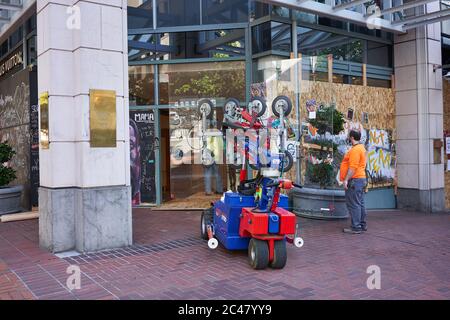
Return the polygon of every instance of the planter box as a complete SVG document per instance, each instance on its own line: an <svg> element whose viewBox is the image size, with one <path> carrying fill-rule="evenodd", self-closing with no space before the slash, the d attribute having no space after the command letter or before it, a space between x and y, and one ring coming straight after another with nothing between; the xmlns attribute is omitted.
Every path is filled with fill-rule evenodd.
<svg viewBox="0 0 450 320"><path fill-rule="evenodd" d="M0 215L15 213L22 211L21 202L21 195L23 190L23 186L16 186L14 187L0 188Z"/></svg>
<svg viewBox="0 0 450 320"><path fill-rule="evenodd" d="M290 193L290 197L292 198L293 208L293 212L297 215L302 217L320 219L347 219L349 216L345 201L345 191L340 189L320 189L303 187L305 188L294 188Z"/></svg>

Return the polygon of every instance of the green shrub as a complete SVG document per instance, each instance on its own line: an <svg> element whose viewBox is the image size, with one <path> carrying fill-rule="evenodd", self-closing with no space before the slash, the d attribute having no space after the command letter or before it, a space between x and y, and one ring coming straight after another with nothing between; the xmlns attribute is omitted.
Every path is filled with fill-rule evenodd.
<svg viewBox="0 0 450 320"><path fill-rule="evenodd" d="M16 174L15 170L11 168L6 166L5 163L11 160L12 158L16 153L7 143L0 143L0 187L6 186L16 179Z"/></svg>

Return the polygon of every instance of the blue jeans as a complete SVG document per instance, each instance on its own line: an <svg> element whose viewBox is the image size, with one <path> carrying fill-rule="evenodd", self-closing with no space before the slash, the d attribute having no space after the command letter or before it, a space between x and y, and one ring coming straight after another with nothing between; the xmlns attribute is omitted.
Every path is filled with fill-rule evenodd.
<svg viewBox="0 0 450 320"><path fill-rule="evenodd" d="M215 177L216 183L216 192L221 193L223 192L223 189L222 178L219 172L219 166L215 163L209 167L205 166L204 167L204 174L205 192L208 193L212 193L212 178Z"/></svg>
<svg viewBox="0 0 450 320"><path fill-rule="evenodd" d="M348 183L348 189L345 193L346 199L346 203L349 213L351 217L351 225L353 230L361 230L367 226L366 219L366 212L364 200L364 191L366 184L366 179L351 179Z"/></svg>

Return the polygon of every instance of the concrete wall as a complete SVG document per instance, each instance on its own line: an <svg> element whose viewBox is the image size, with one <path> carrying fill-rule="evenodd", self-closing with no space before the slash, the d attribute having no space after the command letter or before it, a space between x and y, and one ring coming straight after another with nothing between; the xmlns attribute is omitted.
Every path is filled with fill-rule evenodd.
<svg viewBox="0 0 450 320"><path fill-rule="evenodd" d="M38 80L39 92L49 92L49 149L40 149L40 238L41 246L53 252L57 252L75 249L82 252L126 246L132 243L130 179L128 77L127 12L127 0L82 1L62 0L37 0L38 61L39 67ZM116 91L116 148L93 148L90 144L90 89L111 90Z"/></svg>
<svg viewBox="0 0 450 320"><path fill-rule="evenodd" d="M410 30L407 34L396 36L394 45L396 84L396 110L397 144L403 146L397 150L399 191L398 202L400 208L430 212L439 212L445 209L443 149L441 149L441 163L435 163L433 145L435 139L442 140L443 124L442 77L440 70L435 71L433 67L441 64L441 43L440 24L436 23ZM430 12L439 8L437 2L427 5Z"/></svg>

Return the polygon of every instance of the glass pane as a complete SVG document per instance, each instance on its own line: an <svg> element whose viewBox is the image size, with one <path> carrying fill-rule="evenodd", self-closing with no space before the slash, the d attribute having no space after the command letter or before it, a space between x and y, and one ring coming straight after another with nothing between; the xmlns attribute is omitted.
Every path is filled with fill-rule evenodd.
<svg viewBox="0 0 450 320"><path fill-rule="evenodd" d="M245 101L245 62L241 61L235 62L199 63L193 64L179 64L163 65L160 67L159 84L160 90L159 95L160 99L159 104L164 105L173 105L183 99L187 99L191 101L202 98L208 98L215 99L219 105L223 105L223 102L228 98L233 97L241 101Z"/></svg>
<svg viewBox="0 0 450 320"><path fill-rule="evenodd" d="M185 25L196 25L200 24L200 0L157 0L157 21L158 27L182 26Z"/></svg>
<svg viewBox="0 0 450 320"><path fill-rule="evenodd" d="M250 5L250 21L264 17L269 15L270 14L269 10L270 8L268 4L259 2L255 0L251 0Z"/></svg>
<svg viewBox="0 0 450 320"><path fill-rule="evenodd" d="M334 60L356 62L363 63L363 41L342 35L312 29L303 27L297 27L298 41L298 49L300 53L308 55L324 56L330 54L332 55Z"/></svg>
<svg viewBox="0 0 450 320"><path fill-rule="evenodd" d="M162 147L164 151L164 143L168 144L167 153L163 152L163 166L168 168L164 174L163 181L165 187L164 197L166 201L170 200L169 205L179 206L186 208L208 207L210 201L218 197L214 192L222 193L233 186L229 183L235 183L237 173L224 164L224 135L222 131L223 116L223 107L225 100L232 97L245 102L245 62L228 62L160 65L160 104L170 105L170 109L162 112L161 123L162 133ZM210 150L214 159L214 164L205 164L204 160ZM208 108L207 112L202 109L205 104Z"/></svg>
<svg viewBox="0 0 450 320"><path fill-rule="evenodd" d="M156 58L157 42L158 34L142 34L138 35L128 35L128 53L129 61L155 60Z"/></svg>
<svg viewBox="0 0 450 320"><path fill-rule="evenodd" d="M155 104L154 93L154 67L149 65L144 66L129 66L129 94L130 106L146 106Z"/></svg>
<svg viewBox="0 0 450 320"><path fill-rule="evenodd" d="M38 63L37 62L37 55L36 40L36 36L34 36L27 40L27 60L28 58L27 64L29 65Z"/></svg>
<svg viewBox="0 0 450 320"><path fill-rule="evenodd" d="M152 0L128 0L128 29L147 28L153 28L153 4Z"/></svg>
<svg viewBox="0 0 450 320"><path fill-rule="evenodd" d="M277 22L267 22L254 27L253 26L252 33L253 54L259 53L267 51L272 50L287 52L291 52L291 29L290 25Z"/></svg>
<svg viewBox="0 0 450 320"><path fill-rule="evenodd" d="M212 24L229 23L248 22L248 1L236 0L202 0L202 18L203 24Z"/></svg>
<svg viewBox="0 0 450 320"><path fill-rule="evenodd" d="M369 41L367 43L367 63L373 65L381 66L386 67L393 67L392 55L393 57L392 50L392 46L390 45Z"/></svg>
<svg viewBox="0 0 450 320"><path fill-rule="evenodd" d="M168 60L188 58L221 58L241 56L245 56L245 33L244 29L233 29L229 30L223 30L201 31L174 33L164 33L159 36L159 41L157 57L161 60Z"/></svg>

